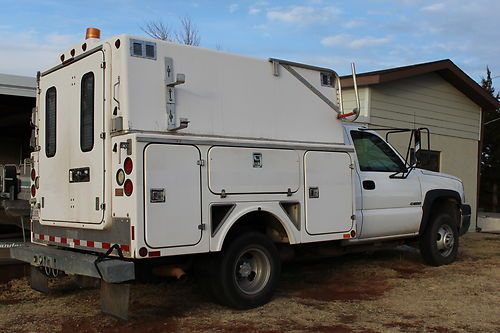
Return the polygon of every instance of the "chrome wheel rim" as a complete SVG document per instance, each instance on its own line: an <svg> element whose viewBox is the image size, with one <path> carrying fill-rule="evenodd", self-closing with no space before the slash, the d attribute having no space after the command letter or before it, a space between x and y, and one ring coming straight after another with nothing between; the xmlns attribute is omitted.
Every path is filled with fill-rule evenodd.
<svg viewBox="0 0 500 333"><path fill-rule="evenodd" d="M244 293L248 295L254 295L262 291L269 281L271 273L271 264L267 255L259 248L248 248L239 256L234 269L234 277L237 287Z"/></svg>
<svg viewBox="0 0 500 333"><path fill-rule="evenodd" d="M452 228L448 225L446 224L442 224L438 230L437 235L436 246L437 244L437 249L443 257L446 257L450 255L453 250L455 242L455 239Z"/></svg>

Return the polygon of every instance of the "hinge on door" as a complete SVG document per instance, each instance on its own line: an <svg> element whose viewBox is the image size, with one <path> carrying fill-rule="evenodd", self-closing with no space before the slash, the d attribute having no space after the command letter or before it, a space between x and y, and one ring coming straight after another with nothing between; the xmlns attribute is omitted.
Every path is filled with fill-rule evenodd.
<svg viewBox="0 0 500 333"><path fill-rule="evenodd" d="M101 211L102 210L105 210L106 206L105 202L104 204L103 202L100 206Z"/></svg>
<svg viewBox="0 0 500 333"><path fill-rule="evenodd" d="M103 131L101 134L100 132L100 137L101 139L105 139L106 135L105 131L104 133Z"/></svg>
<svg viewBox="0 0 500 333"><path fill-rule="evenodd" d="M205 160L203 159L201 159L197 161L197 165L201 166L205 166Z"/></svg>
<svg viewBox="0 0 500 333"><path fill-rule="evenodd" d="M199 225L198 224L198 229L202 231L206 229L206 224L202 223Z"/></svg>
<svg viewBox="0 0 500 333"><path fill-rule="evenodd" d="M101 64L101 68L104 69L106 68L106 62L102 62Z"/></svg>
<svg viewBox="0 0 500 333"><path fill-rule="evenodd" d="M355 215L351 215L351 220L356 220L356 216Z"/></svg>
<svg viewBox="0 0 500 333"><path fill-rule="evenodd" d="M349 168L352 169L354 169L354 165L352 162L350 165L349 163Z"/></svg>

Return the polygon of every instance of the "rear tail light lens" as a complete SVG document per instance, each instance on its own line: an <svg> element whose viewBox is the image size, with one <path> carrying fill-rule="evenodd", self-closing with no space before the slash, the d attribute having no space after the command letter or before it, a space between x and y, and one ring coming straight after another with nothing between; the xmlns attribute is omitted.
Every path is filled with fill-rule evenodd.
<svg viewBox="0 0 500 333"><path fill-rule="evenodd" d="M124 170L127 175L128 175L132 172L133 168L133 163L131 158L129 157L127 157L124 162Z"/></svg>
<svg viewBox="0 0 500 333"><path fill-rule="evenodd" d="M31 188L31 196L34 197L36 196L36 189L35 185L32 185Z"/></svg>
<svg viewBox="0 0 500 333"><path fill-rule="evenodd" d="M35 181L36 177L36 173L35 169L32 169L31 172L31 180L34 181Z"/></svg>
<svg viewBox="0 0 500 333"><path fill-rule="evenodd" d="M131 180L129 179L127 179L124 184L124 192L126 196L130 196L133 192L133 184Z"/></svg>

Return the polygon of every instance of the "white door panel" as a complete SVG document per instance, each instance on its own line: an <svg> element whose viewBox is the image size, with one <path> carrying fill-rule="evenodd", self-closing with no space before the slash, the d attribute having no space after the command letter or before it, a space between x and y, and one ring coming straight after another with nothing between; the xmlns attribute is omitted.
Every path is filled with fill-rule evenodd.
<svg viewBox="0 0 500 333"><path fill-rule="evenodd" d="M290 190L292 193L298 191L300 180L300 167L298 153L292 150L280 149L246 148L238 147L214 147L209 150L209 184L210 190L214 193L220 194L223 190L227 193L239 193L243 194L258 193L286 193Z"/></svg>
<svg viewBox="0 0 500 333"><path fill-rule="evenodd" d="M349 231L352 227L352 221L351 217L353 213L352 200L353 202L351 158L349 154L340 152L318 152L310 151L305 154L305 163L306 228L307 232L314 235Z"/></svg>
<svg viewBox="0 0 500 333"><path fill-rule="evenodd" d="M351 131L358 159L357 168L357 174L359 178L357 194L361 194L361 214L356 214L362 216L362 224L359 238L365 238L380 237L414 233L418 232L422 214L422 198L420 181L417 172L411 172L407 178L396 178L392 177L404 164L396 153L381 138L370 132L358 131Z"/></svg>
<svg viewBox="0 0 500 333"><path fill-rule="evenodd" d="M362 209L363 221L360 238L366 238L414 233L418 230L422 214L421 203L421 192L419 179L416 173L412 173L405 179L389 179L390 173L365 172L361 172L361 181L363 200ZM373 181L376 189L370 190L363 188L364 181Z"/></svg>
<svg viewBox="0 0 500 333"><path fill-rule="evenodd" d="M104 59L103 51L98 51L68 66L46 75L42 81L40 107L41 126L46 130L46 108L45 101L47 90L56 87L56 147L55 156L47 157L45 147L46 135L40 135L40 141L42 148L40 153L39 172L41 174L39 196L42 202L41 216L42 222L75 222L89 224L98 224L103 222L104 212L101 206L104 200L104 140L99 137L104 130L103 120L104 116L104 70L101 66ZM93 116L93 121L88 123L93 140L93 144L86 152L82 150L81 141L82 127L81 123L82 99L82 80L87 73L92 77L92 83L86 93L93 103L89 102L87 106ZM70 176L72 170L80 170L87 173L87 177L77 179Z"/></svg>
<svg viewBox="0 0 500 333"><path fill-rule="evenodd" d="M149 246L154 248L195 245L201 240L201 231L198 227L201 223L201 199L200 166L196 164L200 158L200 154L197 148L193 146L183 145L151 144L146 147L144 154L145 186L144 191L145 225L146 242Z"/></svg>
<svg viewBox="0 0 500 333"><path fill-rule="evenodd" d="M361 238L382 237L389 235L398 235L414 233L419 227L420 223L420 219L415 218L411 218L407 220L401 220L402 217L407 216L420 216L421 207L411 207L409 208L397 208L377 209L363 210L363 219L364 221L361 233Z"/></svg>

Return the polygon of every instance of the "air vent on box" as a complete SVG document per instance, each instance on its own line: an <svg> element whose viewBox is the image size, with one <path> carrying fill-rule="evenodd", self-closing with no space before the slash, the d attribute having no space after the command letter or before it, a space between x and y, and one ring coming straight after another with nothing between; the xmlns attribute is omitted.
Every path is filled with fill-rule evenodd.
<svg viewBox="0 0 500 333"><path fill-rule="evenodd" d="M152 42L131 39L130 42L130 50L131 56L145 58L149 59L156 60L156 43Z"/></svg>

